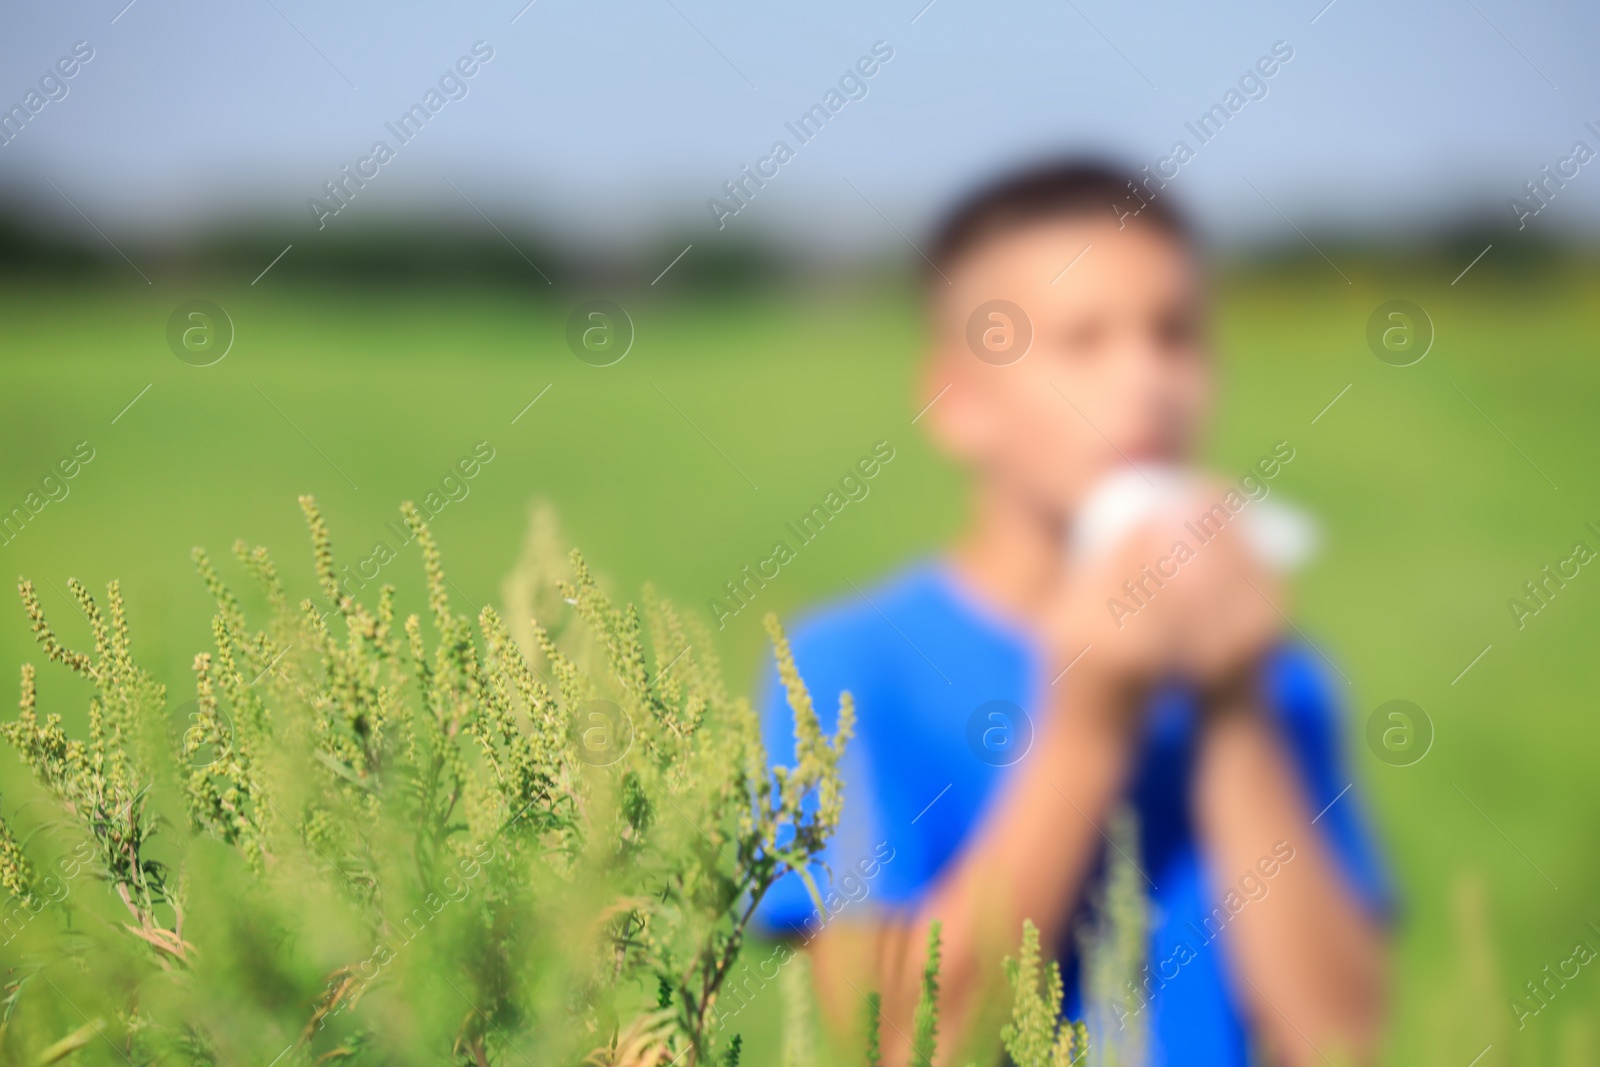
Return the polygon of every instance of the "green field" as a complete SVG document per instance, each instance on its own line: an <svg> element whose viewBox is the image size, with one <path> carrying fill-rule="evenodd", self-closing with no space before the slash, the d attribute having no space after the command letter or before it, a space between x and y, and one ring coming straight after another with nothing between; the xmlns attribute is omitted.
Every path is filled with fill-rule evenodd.
<svg viewBox="0 0 1600 1067"><path fill-rule="evenodd" d="M871 488L765 589L756 607L787 614L937 547L961 522L961 479L931 452L910 420L925 399L911 395L919 327L910 294L890 282L766 295L623 298L638 328L633 350L619 365L596 369L572 357L563 340L568 304L510 288L292 288L269 277L258 287L229 290L8 284L0 294L0 511L10 511L82 440L95 457L1 549L6 568L35 580L61 631L80 643L86 630L65 597L65 578L124 581L137 650L182 700L192 693L190 659L209 644L210 603L188 560L194 544L222 556L237 537L270 546L297 589L310 592L309 552L295 496L316 494L350 563L368 555L402 499L421 499L481 440L495 456L433 522L459 595L472 606L495 600L523 537L530 499L554 501L567 535L620 592L648 582L697 611L879 439L898 451ZM1600 727L1593 723L1600 580L1585 568L1519 631L1506 602L1581 539L1600 549L1600 447L1592 428L1600 399L1600 269L1579 263L1498 275L1487 262L1452 288L1449 264L1338 274L1320 262L1229 270L1220 277L1218 332L1226 389L1210 456L1221 472L1240 470L1282 438L1297 450L1274 490L1315 510L1329 531L1329 547L1301 585L1298 623L1349 675L1348 727L1359 787L1367 790L1404 890L1392 1064L1464 1065L1492 1042L1480 1065L1599 1062L1600 976L1587 967L1519 1032L1506 1000L1570 954L1600 920ZM1369 756L1361 735L1367 713L1388 698L1412 699L1431 715L1437 739L1421 763L1398 769ZM1421 364L1394 369L1366 350L1364 324L1377 304L1403 295L1429 309L1438 339ZM186 366L165 347L167 314L193 296L223 303L238 328L232 353L212 368ZM732 679L747 684L762 652L757 610L729 622L722 651ZM0 610L0 674L35 656L20 607ZM411 547L381 571L417 603L421 581ZM47 708L76 698L55 670L41 680ZM1460 920L1479 899L1489 923Z"/></svg>

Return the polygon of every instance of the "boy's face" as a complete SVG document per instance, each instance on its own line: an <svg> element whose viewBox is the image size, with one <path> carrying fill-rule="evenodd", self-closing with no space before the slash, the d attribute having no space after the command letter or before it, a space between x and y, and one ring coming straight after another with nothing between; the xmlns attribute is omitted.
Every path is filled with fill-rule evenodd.
<svg viewBox="0 0 1600 1067"><path fill-rule="evenodd" d="M982 241L946 271L951 283L937 297L936 353L928 365L925 398L953 382L953 388L928 411L935 435L946 450L975 469L987 489L1021 495L1027 504L1065 519L1094 481L1108 470L1127 463L1182 462L1193 452L1210 401L1212 373L1203 331L1201 278L1192 253L1173 237L1138 222L1121 229L1111 219L1063 218L996 234ZM1003 309L991 314L984 306L1000 299L1020 308L1028 321L1015 323ZM1017 344L1031 329L1031 343L1019 359Z"/></svg>

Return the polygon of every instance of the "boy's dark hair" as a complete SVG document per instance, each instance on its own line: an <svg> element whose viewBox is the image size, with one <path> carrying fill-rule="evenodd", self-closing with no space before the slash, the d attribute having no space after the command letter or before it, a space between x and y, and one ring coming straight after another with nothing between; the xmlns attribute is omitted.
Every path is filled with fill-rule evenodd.
<svg viewBox="0 0 1600 1067"><path fill-rule="evenodd" d="M1145 176L1100 160L1064 159L1035 165L992 181L961 201L936 230L930 248L931 280L942 280L944 271L982 242L997 235L1045 220L1066 217L1102 217L1124 224L1135 222L1151 226L1188 246L1195 244L1195 236L1187 217L1160 191L1165 184L1159 177Z"/></svg>

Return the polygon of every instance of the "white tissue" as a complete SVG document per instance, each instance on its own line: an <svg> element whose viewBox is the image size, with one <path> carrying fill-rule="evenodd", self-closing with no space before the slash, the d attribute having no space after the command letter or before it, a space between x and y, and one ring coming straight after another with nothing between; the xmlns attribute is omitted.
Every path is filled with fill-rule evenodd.
<svg viewBox="0 0 1600 1067"><path fill-rule="evenodd" d="M1069 531L1070 548L1079 559L1092 560L1108 553L1141 524L1160 516L1196 526L1212 506L1222 501L1209 499L1198 475L1184 469L1166 465L1125 466L1108 474L1087 494ZM1308 513L1271 499L1252 500L1240 490L1246 505L1228 521L1239 523L1242 534L1264 564L1277 571L1288 572L1301 568L1315 555L1321 536L1316 522Z"/></svg>

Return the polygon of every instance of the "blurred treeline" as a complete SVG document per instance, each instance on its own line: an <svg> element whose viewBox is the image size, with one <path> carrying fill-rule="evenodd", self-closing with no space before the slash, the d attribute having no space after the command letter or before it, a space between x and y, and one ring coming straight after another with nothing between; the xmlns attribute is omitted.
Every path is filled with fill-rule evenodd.
<svg viewBox="0 0 1600 1067"><path fill-rule="evenodd" d="M654 287L661 290L770 288L827 277L896 274L917 269L922 261L905 245L846 259L798 253L778 236L750 230L737 234L712 230L663 232L625 248L575 243L526 225L411 214L354 219L324 228L241 221L160 240L116 233L107 239L75 216L46 212L30 198L0 194L0 276L23 276L41 282L131 280L128 259L150 278L200 275L247 284L269 265L275 278L312 283L381 284L483 282L557 291L574 287L646 288L669 265ZM1331 264L1394 276L1415 268L1429 276L1462 270L1491 244L1494 252L1472 266L1472 272L1506 281L1534 281L1596 256L1594 244L1548 229L1519 231L1509 217L1484 212L1418 231L1352 232L1313 229L1268 243L1215 242L1217 261L1280 269L1328 269ZM692 243L694 251L675 260Z"/></svg>

